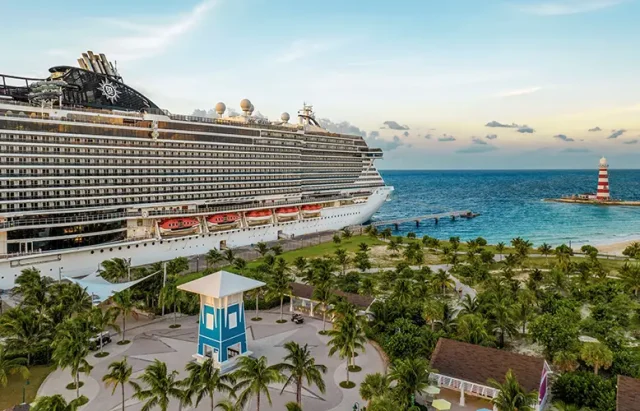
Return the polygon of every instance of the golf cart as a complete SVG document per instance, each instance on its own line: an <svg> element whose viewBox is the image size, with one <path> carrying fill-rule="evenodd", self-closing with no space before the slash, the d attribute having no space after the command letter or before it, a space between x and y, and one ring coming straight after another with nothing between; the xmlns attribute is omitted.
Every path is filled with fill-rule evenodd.
<svg viewBox="0 0 640 411"><path fill-rule="evenodd" d="M295 323L296 324L300 324L304 323L304 319L301 314L299 314L295 313L297 314L292 314L292 316L291 321Z"/></svg>
<svg viewBox="0 0 640 411"><path fill-rule="evenodd" d="M104 331L106 332L99 333L90 338L89 342L89 346L91 350L96 350L100 348L102 343L102 346L106 345L112 341L110 334L108 331Z"/></svg>

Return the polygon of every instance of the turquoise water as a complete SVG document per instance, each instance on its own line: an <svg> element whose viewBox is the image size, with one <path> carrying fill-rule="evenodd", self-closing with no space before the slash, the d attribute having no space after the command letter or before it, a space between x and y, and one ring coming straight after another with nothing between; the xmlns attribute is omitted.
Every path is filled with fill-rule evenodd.
<svg viewBox="0 0 640 411"><path fill-rule="evenodd" d="M443 239L459 235L464 241L481 235L492 243L509 240L517 236L527 239L538 245L545 242L555 245L571 242L573 246L588 243L596 245L613 243L640 238L640 207L613 207L543 202L542 199L584 192L595 192L598 170L486 171L380 171L387 184L396 187L392 197L374 216L373 220L383 220L421 215L450 210L471 210L482 214L473 220L442 221L436 226L433 221L424 221L418 229L413 222L400 225L400 233L405 234L410 231ZM640 200L640 170L610 170L609 177L612 197L628 200Z"/></svg>

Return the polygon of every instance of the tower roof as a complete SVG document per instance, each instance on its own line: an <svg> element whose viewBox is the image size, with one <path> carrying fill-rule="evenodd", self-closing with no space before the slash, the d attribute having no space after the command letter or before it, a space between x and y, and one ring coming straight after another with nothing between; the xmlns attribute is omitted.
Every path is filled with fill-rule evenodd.
<svg viewBox="0 0 640 411"><path fill-rule="evenodd" d="M219 298L243 292L264 286L266 283L225 271L218 271L218 272L208 275L184 284L177 286L178 289L210 297Z"/></svg>

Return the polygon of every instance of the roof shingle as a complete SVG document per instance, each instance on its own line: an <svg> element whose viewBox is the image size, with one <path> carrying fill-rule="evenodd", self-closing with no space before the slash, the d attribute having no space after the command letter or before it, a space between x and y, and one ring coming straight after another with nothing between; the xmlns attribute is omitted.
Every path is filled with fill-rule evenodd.
<svg viewBox="0 0 640 411"><path fill-rule="evenodd" d="M617 383L617 388L616 409L619 411L640 411L640 379L619 375L618 374Z"/></svg>
<svg viewBox="0 0 640 411"><path fill-rule="evenodd" d="M444 375L466 381L488 386L488 380L492 379L501 382L510 368L520 383L527 391L538 391L544 367L545 359L524 355L443 338L440 338L432 355L431 362L431 367L437 370L438 374Z"/></svg>
<svg viewBox="0 0 640 411"><path fill-rule="evenodd" d="M374 297L350 293L346 293L340 290L333 290L333 293L338 296L345 298L349 302L359 308L366 309L372 304L375 299ZM314 288L313 286L300 283L291 283L291 292L293 296L312 300Z"/></svg>

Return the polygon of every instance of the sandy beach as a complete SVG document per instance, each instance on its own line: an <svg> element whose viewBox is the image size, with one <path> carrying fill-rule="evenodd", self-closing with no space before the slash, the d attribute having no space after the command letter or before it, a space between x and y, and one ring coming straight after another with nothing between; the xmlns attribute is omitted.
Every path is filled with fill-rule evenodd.
<svg viewBox="0 0 640 411"><path fill-rule="evenodd" d="M598 249L600 253L607 254L622 255L622 253L627 246L632 244L636 242L640 242L637 238L633 240L631 240L620 242L608 244L602 244L598 245L594 244L594 246Z"/></svg>

